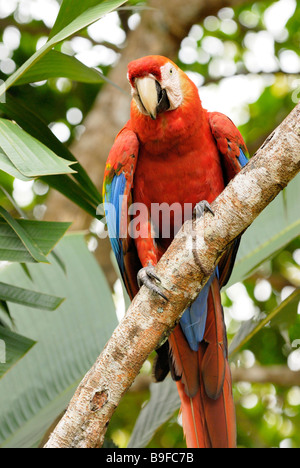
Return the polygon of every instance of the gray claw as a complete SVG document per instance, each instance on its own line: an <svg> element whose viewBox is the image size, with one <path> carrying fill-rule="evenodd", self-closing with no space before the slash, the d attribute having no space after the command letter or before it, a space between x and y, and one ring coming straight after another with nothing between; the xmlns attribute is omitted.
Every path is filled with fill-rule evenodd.
<svg viewBox="0 0 300 468"><path fill-rule="evenodd" d="M156 275L154 266L150 265L148 266L143 268L138 271L137 278L138 285L140 288L143 284L144 285L151 291L156 293L162 297L168 302L168 298L164 295L160 289L153 281L161 282L160 278Z"/></svg>
<svg viewBox="0 0 300 468"><path fill-rule="evenodd" d="M196 205L193 211L195 218L199 218L203 216L205 212L210 212L214 217L214 212L211 207L209 203L205 200L203 200L196 204Z"/></svg>

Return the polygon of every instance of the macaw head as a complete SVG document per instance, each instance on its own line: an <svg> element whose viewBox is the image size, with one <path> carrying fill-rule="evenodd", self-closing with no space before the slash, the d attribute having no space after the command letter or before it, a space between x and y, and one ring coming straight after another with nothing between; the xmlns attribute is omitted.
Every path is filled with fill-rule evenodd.
<svg viewBox="0 0 300 468"><path fill-rule="evenodd" d="M187 76L177 65L167 58L160 56L147 56L131 62L128 66L128 78L131 88L131 93L139 112L150 117L155 120L160 113L177 109L183 102L186 83L188 81L190 85L194 86Z"/></svg>

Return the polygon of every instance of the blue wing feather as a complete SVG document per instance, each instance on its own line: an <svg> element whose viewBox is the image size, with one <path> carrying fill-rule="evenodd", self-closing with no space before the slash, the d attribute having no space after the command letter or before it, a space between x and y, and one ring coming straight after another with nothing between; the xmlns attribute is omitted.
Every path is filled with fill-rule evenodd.
<svg viewBox="0 0 300 468"><path fill-rule="evenodd" d="M240 164L243 168L248 162L248 159L246 155L244 153L241 147L240 150L240 156L238 158Z"/></svg>
<svg viewBox="0 0 300 468"><path fill-rule="evenodd" d="M121 215L123 195L124 195L126 184L126 180L125 176L122 172L121 174L115 176L110 184L106 186L105 201L105 213L109 236L113 251L116 257L121 272L124 272L124 261L122 245L122 241L120 238L120 229Z"/></svg>

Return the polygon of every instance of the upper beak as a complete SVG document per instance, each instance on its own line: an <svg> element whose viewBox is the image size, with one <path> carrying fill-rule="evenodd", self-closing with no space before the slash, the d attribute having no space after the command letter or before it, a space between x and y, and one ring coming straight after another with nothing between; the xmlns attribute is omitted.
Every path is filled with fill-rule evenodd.
<svg viewBox="0 0 300 468"><path fill-rule="evenodd" d="M156 119L157 115L158 97L156 82L154 78L148 76L136 79L136 87L141 101L145 109L148 113L152 119Z"/></svg>

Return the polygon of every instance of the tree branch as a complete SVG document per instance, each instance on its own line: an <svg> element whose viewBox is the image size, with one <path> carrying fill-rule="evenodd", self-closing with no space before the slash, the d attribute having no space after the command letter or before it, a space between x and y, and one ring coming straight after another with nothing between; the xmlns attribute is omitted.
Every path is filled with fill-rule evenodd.
<svg viewBox="0 0 300 468"><path fill-rule="evenodd" d="M126 315L115 331L91 370L86 375L79 386L64 416L54 431L45 447L50 448L96 448L102 445L107 426L122 397L130 387L147 357L169 334L190 302L194 300L212 273L218 260L228 245L250 225L259 214L300 170L300 105L299 103L283 122L268 138L257 153L236 177L231 182L212 205L215 217L208 213L199 219L186 222L157 266L156 271L159 277L163 279L163 286L169 298L168 302L153 294L143 286L133 301Z"/></svg>
<svg viewBox="0 0 300 468"><path fill-rule="evenodd" d="M296 372L292 371L286 366L281 365L263 366L256 365L248 369L244 368L232 368L232 377L234 382L239 382L243 381L253 383L271 383L283 387L300 386L300 371Z"/></svg>
<svg viewBox="0 0 300 468"><path fill-rule="evenodd" d="M292 371L285 365L268 365L264 366L260 365L255 365L250 368L231 366L232 381L236 383L239 382L260 383L258 384L271 383L283 387L300 386L300 371ZM137 393L142 391L149 390L150 386L153 381L153 377L151 375L139 374L130 388L128 392L135 392Z"/></svg>

